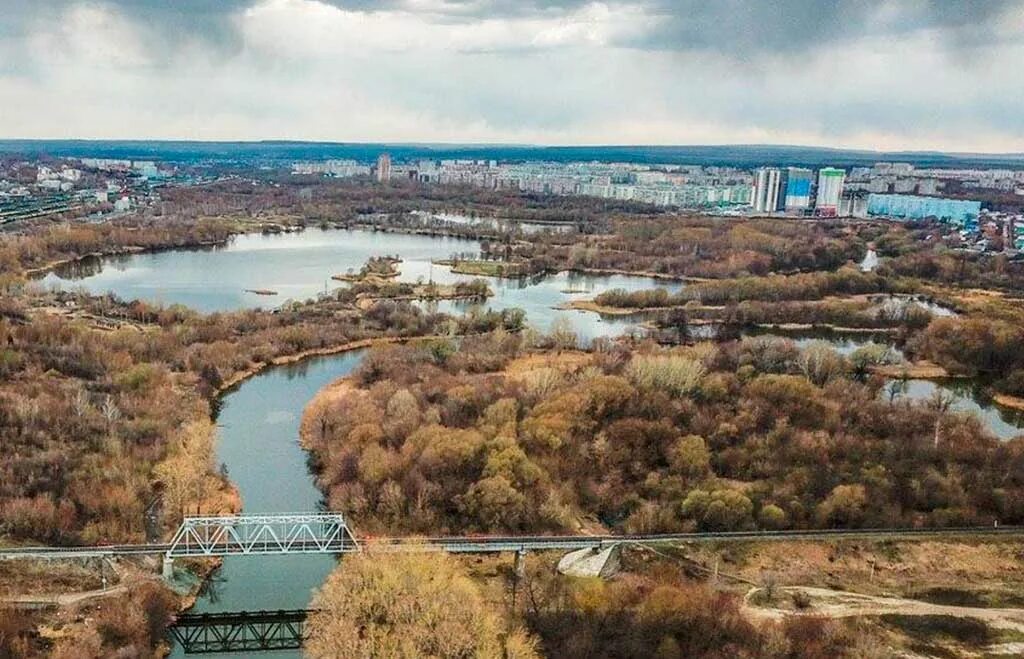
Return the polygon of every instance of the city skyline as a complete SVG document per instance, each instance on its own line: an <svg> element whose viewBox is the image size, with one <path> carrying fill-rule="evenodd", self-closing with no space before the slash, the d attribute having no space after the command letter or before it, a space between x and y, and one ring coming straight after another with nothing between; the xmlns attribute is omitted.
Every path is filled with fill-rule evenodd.
<svg viewBox="0 0 1024 659"><path fill-rule="evenodd" d="M620 2L387 1L242 0L163 3L146 0L56 0L46 3L0 0L0 97L17 101L0 104L0 137L11 138L258 140L270 139L352 142L590 145L775 144L863 149L993 153L1024 153L1024 83L1013 67L1024 58L1024 1L1004 0L955 7L952 3L854 0L832 3L793 0L768 10L758 3Z"/></svg>

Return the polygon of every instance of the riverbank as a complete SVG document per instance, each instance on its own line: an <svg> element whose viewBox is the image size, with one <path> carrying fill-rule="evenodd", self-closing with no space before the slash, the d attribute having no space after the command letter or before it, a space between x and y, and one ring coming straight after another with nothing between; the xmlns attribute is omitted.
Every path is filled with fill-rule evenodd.
<svg viewBox="0 0 1024 659"><path fill-rule="evenodd" d="M590 299L569 301L557 306L557 309L589 312L604 316L617 317L643 316L654 313L666 312L678 309L691 312L717 312L727 308L723 306L708 306L704 305L688 306L670 306L638 308L634 307L614 307L602 305ZM754 327L764 330L771 330L783 332L795 332L821 330L843 334L857 334L872 335L897 333L898 329L890 327L855 327L818 323L756 323ZM724 321L713 318L696 318L688 320L688 324L695 326L723 324Z"/></svg>
<svg viewBox="0 0 1024 659"><path fill-rule="evenodd" d="M639 277L676 282L693 283L703 283L717 280L711 278L687 276L681 276L651 271L634 271L622 269L578 267L568 269L568 271L583 274L597 276L610 276L619 275L624 276Z"/></svg>
<svg viewBox="0 0 1024 659"><path fill-rule="evenodd" d="M331 276L331 280L347 283L366 283L377 284L386 283L401 276L398 272L383 274L374 273L364 274L336 274Z"/></svg>
<svg viewBox="0 0 1024 659"><path fill-rule="evenodd" d="M224 381L215 389L215 393L219 396L233 389L248 379L271 367L293 364L310 358L340 354L381 345L411 342L421 340L433 340L450 338L437 335L427 335L423 336L395 337L378 337L359 340L328 347L307 350L287 355L282 355L267 361L255 364L249 368L239 372Z"/></svg>
<svg viewBox="0 0 1024 659"><path fill-rule="evenodd" d="M191 250L224 247L237 236L248 234L273 234L302 232L307 228L303 225L286 225L277 223L259 222L243 218L227 216L220 216L215 219L223 223L222 229L226 234L223 239L207 240L187 240L180 242L167 242L150 246L136 245L124 245L53 259L42 265L26 268L22 272L23 276L30 278L38 278L58 268L82 262L89 259L145 254L154 254L179 250ZM131 232L138 229L135 227L124 227ZM277 227L277 230L268 230L268 227Z"/></svg>
<svg viewBox="0 0 1024 659"><path fill-rule="evenodd" d="M624 317L642 315L648 313L653 313L667 311L675 307L653 307L641 309L634 307L614 307L602 305L591 299L584 299L580 300L570 300L555 307L559 310L570 311L581 311L595 313L604 316L613 316Z"/></svg>
<svg viewBox="0 0 1024 659"><path fill-rule="evenodd" d="M333 223L331 227L352 230L361 230L376 233L403 234L435 237L452 238L477 241L484 240L496 240L501 237L501 233L497 231L486 232L476 231L464 232L429 228L384 226L355 221L350 223ZM525 241L519 240L518 244L530 244Z"/></svg>
<svg viewBox="0 0 1024 659"><path fill-rule="evenodd" d="M917 362L875 366L870 369L872 373L888 378L897 379L947 379L952 377L946 369L936 364L926 361Z"/></svg>
<svg viewBox="0 0 1024 659"><path fill-rule="evenodd" d="M455 274L501 278L516 278L530 276L531 273L526 270L526 265L522 263L514 263L502 261L437 259L432 262L433 264L450 268L451 272Z"/></svg>
<svg viewBox="0 0 1024 659"><path fill-rule="evenodd" d="M460 293L453 287L448 286L434 293L415 293L407 295L381 296L365 294L360 296L355 305L362 310L367 310L378 302L393 301L426 302L451 301L483 301L494 294L490 290L486 294Z"/></svg>
<svg viewBox="0 0 1024 659"><path fill-rule="evenodd" d="M897 328L891 328L887 327L879 328L869 328L840 326L829 324L799 323L759 323L755 326L760 329L798 332L802 331L823 330L844 334L890 334L898 332Z"/></svg>
<svg viewBox="0 0 1024 659"><path fill-rule="evenodd" d="M538 272L527 272L523 263L511 263L503 261L437 259L432 262L436 265L447 267L455 274L500 278L519 278L535 276L554 275L565 273L597 277L607 277L616 276L645 278L676 283L701 283L715 281L711 278L683 277L649 271L632 271L624 269L610 269L579 267L563 268Z"/></svg>
<svg viewBox="0 0 1024 659"><path fill-rule="evenodd" d="M33 277L44 275L53 270L60 267L77 263L92 258L100 258L143 253L148 250L139 246L130 246L121 248L103 251L99 251L53 260L44 265L23 270L24 276Z"/></svg>
<svg viewBox="0 0 1024 659"><path fill-rule="evenodd" d="M32 278L43 276L58 268L79 263L91 258L107 258L132 255L158 253L173 250L199 249L225 246L234 236L244 232L231 233L225 240L207 241L195 241L187 243L146 247L135 245L124 246L107 250L96 251L54 260L43 265L23 270L24 276Z"/></svg>

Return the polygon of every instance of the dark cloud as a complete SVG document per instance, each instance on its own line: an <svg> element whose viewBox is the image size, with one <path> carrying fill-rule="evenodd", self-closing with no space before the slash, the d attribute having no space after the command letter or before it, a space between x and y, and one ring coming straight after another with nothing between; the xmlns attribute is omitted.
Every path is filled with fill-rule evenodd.
<svg viewBox="0 0 1024 659"><path fill-rule="evenodd" d="M991 43L995 24L1012 8L1024 7L1023 0L699 0L603 0L609 8L637 6L656 19L650 29L618 45L642 49L710 52L740 60L763 53L793 54L873 36L898 36L922 29L938 29L945 44L956 49ZM183 39L201 40L229 53L242 46L232 23L232 16L258 0L13 0L0 0L4 18L0 23L0 36L18 28L20 18L54 16L71 4L91 4L115 8L126 17L148 29L161 47L172 47ZM466 23L487 19L561 16L591 4L595 0L446 0L428 4L411 0L318 0L343 9L359 11L401 10L423 14L427 20Z"/></svg>
<svg viewBox="0 0 1024 659"><path fill-rule="evenodd" d="M146 31L147 37L156 50L173 48L188 40L197 40L220 51L235 51L242 45L231 19L235 13L253 4L253 0L0 0L0 37L17 35L41 21L48 22L59 20L63 12L74 6L109 8Z"/></svg>
<svg viewBox="0 0 1024 659"><path fill-rule="evenodd" d="M774 2L753 2L746 0L719 0L712 2L697 0L658 0L648 4L662 19L660 26L634 45L677 50L699 49L741 56L766 52L793 53L868 37L893 37L923 29L941 30L950 46L970 45L992 34L995 23L1011 8L1024 6L1020 0L980 0L973 2L957 2L949 0L927 0L920 2L885 0L782 0Z"/></svg>
<svg viewBox="0 0 1024 659"><path fill-rule="evenodd" d="M873 35L897 35L921 29L945 30L953 43L969 43L991 37L993 25L1010 9L1024 7L1024 0L735 0L601 0L609 6L638 6L659 18L659 23L648 37L637 41L632 45L684 50L697 48L725 52L744 52L764 50L794 51L833 42ZM423 13L440 19L469 21L490 18L517 18L563 14L593 4L594 0L449 0L433 4L402 0L319 0L344 9L361 11L402 10Z"/></svg>
<svg viewBox="0 0 1024 659"><path fill-rule="evenodd" d="M992 43L995 24L1011 9L1024 7L1023 0L789 0L603 0L609 7L638 6L658 20L651 30L620 45L643 49L690 51L699 50L741 59L763 53L796 53L871 36L894 37L924 29L938 30L946 46L956 49ZM516 18L561 15L592 4L595 0L449 0L432 5L402 0L320 0L339 7L357 11L398 10L415 11L428 14L436 20L465 22L490 18Z"/></svg>

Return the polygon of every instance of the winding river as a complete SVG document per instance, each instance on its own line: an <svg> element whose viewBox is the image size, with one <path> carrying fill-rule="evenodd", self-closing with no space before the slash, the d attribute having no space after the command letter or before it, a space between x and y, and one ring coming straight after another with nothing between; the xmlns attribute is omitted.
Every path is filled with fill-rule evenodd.
<svg viewBox="0 0 1024 659"><path fill-rule="evenodd" d="M245 512L307 512L319 509L322 498L309 473L305 453L298 441L302 411L318 390L335 380L348 374L362 360L363 350L326 357L320 357L263 371L223 396L217 420L219 428L218 459L228 466L229 475L241 492ZM228 557L203 590L191 612L204 613L307 608L314 588L318 587L335 565L335 557L320 555ZM259 657L299 657L299 652L260 652ZM185 656L179 648L175 647L172 657ZM240 653L219 656L247 657L251 655Z"/></svg>
<svg viewBox="0 0 1024 659"><path fill-rule="evenodd" d="M206 312L275 306L288 299L306 299L336 285L329 276L360 267L371 255L396 254L403 258L401 279L411 282L421 277L443 283L467 279L431 263L435 259L478 253L480 244L469 240L360 231L309 229L301 233L270 235L242 235L218 249L169 251L87 261L46 275L44 285L67 288L82 287L93 293L112 292L124 298L187 305ZM221 432L217 455L240 490L246 513L313 511L321 505L321 495L310 476L305 453L297 443L302 410L320 388L354 370L364 352L351 352L268 369L250 378L222 397L217 420ZM325 556L229 557L198 599L194 612L305 608L314 590L334 566L334 558ZM532 325L547 330L558 317L569 320L584 343L598 336L615 336L638 328L637 320L626 318L603 319L595 314L557 310L552 307L577 297L590 297L612 288L640 289L662 286L677 290L681 285L641 277L564 274L520 280L488 280L496 295L485 304L493 308L522 307ZM1024 425L1022 415L981 403L970 387L911 380L906 395L926 399L938 386L954 394L954 409L974 411L1000 438L1015 436ZM832 337L838 350L849 353L868 337ZM274 297L258 296L244 289L272 289L280 294ZM440 303L440 310L458 313L466 307L452 303ZM265 657L298 657L298 651L260 654ZM183 656L178 647L171 656Z"/></svg>

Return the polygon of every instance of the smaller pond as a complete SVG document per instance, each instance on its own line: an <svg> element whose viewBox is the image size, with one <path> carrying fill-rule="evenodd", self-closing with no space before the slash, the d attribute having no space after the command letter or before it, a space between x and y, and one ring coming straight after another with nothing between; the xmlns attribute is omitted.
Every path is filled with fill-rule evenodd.
<svg viewBox="0 0 1024 659"><path fill-rule="evenodd" d="M1024 433L1024 411L1015 410L999 406L987 399L982 392L982 385L976 381L953 379L938 381L916 379L906 381L906 391L898 397L914 400L926 401L934 396L937 391L941 391L952 399L951 410L973 413L978 416L984 426L1001 439L1008 440Z"/></svg>
<svg viewBox="0 0 1024 659"><path fill-rule="evenodd" d="M616 337L632 332L642 333L643 316L602 316L595 313L573 310L562 310L557 307L573 300L589 299L610 289L641 290L658 287L667 289L672 294L683 288L683 283L643 277L616 275L599 276L569 272L562 272L554 275L517 278L484 278L496 294L485 302L449 301L421 304L424 308L457 315L475 308L496 310L519 307L525 311L528 324L543 331L549 330L557 319L562 319L574 329L582 342L586 343L600 336Z"/></svg>
<svg viewBox="0 0 1024 659"><path fill-rule="evenodd" d="M877 303L880 309L888 312L894 317L903 316L900 312L914 306L924 310L937 317L952 317L958 315L956 311L921 295L903 294L883 294L868 296L871 300Z"/></svg>
<svg viewBox="0 0 1024 659"><path fill-rule="evenodd" d="M961 379L927 380L923 379L911 379L906 381L906 390L897 397L920 401L929 400L937 391L941 391L952 399L951 410L973 413L978 416L984 426L1001 439L1008 440L1024 433L1024 411L999 406L985 396L983 384L975 380ZM854 334L821 330L807 330L779 333L768 330L756 330L746 335L775 336L789 339L802 348L814 341L826 341L839 353L848 356L857 349L873 342L882 345L888 345L896 358L902 359L904 355L898 348L890 345L887 337L883 334ZM883 389L882 396L888 395Z"/></svg>
<svg viewBox="0 0 1024 659"><path fill-rule="evenodd" d="M872 344L886 345L892 353L894 358L903 359L903 352L891 344L891 337L886 332L845 332L821 328L782 331L766 328L759 329L745 330L743 334L747 336L766 336L782 338L790 340L799 348L803 348L816 341L824 341L830 344L833 349L840 354L848 356L859 348Z"/></svg>

